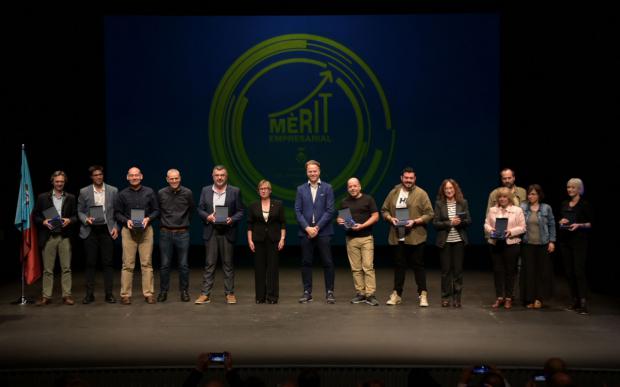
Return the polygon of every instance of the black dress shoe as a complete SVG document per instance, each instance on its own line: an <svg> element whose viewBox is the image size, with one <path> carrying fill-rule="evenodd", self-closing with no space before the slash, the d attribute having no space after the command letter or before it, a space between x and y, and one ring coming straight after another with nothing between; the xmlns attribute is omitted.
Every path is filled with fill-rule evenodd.
<svg viewBox="0 0 620 387"><path fill-rule="evenodd" d="M166 292L162 292L161 294L160 292L157 298L157 302L165 302L167 299L167 294Z"/></svg>
<svg viewBox="0 0 620 387"><path fill-rule="evenodd" d="M83 304L89 304L95 301L94 295L87 295L83 298L82 303Z"/></svg>
<svg viewBox="0 0 620 387"><path fill-rule="evenodd" d="M574 298L572 304L567 305L564 309L568 311L574 311L580 307L580 303L578 299Z"/></svg>
<svg viewBox="0 0 620 387"><path fill-rule="evenodd" d="M265 300L261 299L256 299L256 304L264 304L265 302Z"/></svg>
<svg viewBox="0 0 620 387"><path fill-rule="evenodd" d="M105 302L110 303L112 304L117 302L114 296L110 294L109 294L105 296Z"/></svg>
<svg viewBox="0 0 620 387"><path fill-rule="evenodd" d="M189 302L190 301L190 297L187 291L185 290L181 292L181 301L185 302Z"/></svg>
<svg viewBox="0 0 620 387"><path fill-rule="evenodd" d="M278 300L276 299L268 299L267 302L269 304L277 304L278 302Z"/></svg>
<svg viewBox="0 0 620 387"><path fill-rule="evenodd" d="M580 301L579 307L575 309L576 312L581 315L585 315L589 314L586 300L585 298L581 298Z"/></svg>

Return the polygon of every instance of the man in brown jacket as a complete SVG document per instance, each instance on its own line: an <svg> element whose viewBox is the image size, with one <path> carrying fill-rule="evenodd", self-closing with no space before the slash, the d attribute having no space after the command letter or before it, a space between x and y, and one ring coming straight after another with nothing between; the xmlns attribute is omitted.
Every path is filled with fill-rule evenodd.
<svg viewBox="0 0 620 387"><path fill-rule="evenodd" d="M381 210L383 218L391 225L388 237L389 245L394 246L395 264L394 289L386 303L390 305L396 305L401 303L406 270L408 266L413 268L419 296L419 305L423 307L428 306L426 279L424 264L424 247L427 237L426 224L432 220L434 215L432 205L427 193L421 188L415 185L416 177L414 170L410 167L404 167L401 176L401 184L396 185L386 197ZM408 215L407 219L400 219L396 216L397 210L406 208Z"/></svg>

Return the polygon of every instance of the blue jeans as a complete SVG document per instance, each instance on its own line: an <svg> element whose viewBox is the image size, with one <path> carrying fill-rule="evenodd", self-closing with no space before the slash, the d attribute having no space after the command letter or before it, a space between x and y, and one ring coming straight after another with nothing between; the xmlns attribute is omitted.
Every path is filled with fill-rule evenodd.
<svg viewBox="0 0 620 387"><path fill-rule="evenodd" d="M161 229L159 242L161 259L160 280L160 292L164 293L169 291L170 275L170 265L172 260L174 248L176 248L179 262L179 277L180 291L187 291L189 284L188 252L190 244L190 235L188 231L184 232L172 232Z"/></svg>

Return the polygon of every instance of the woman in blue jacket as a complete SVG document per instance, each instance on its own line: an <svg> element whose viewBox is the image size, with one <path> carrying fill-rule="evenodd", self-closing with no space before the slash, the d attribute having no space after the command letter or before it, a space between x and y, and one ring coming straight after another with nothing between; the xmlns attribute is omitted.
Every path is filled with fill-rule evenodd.
<svg viewBox="0 0 620 387"><path fill-rule="evenodd" d="M521 282L521 294L523 303L527 308L540 309L543 304L543 300L548 300L552 294L553 267L550 255L555 249L556 236L555 219L551 208L548 204L542 203L544 195L541 185L533 184L527 188L527 201L521 204L524 213L526 225L526 232L523 236L521 255L522 259Z"/></svg>

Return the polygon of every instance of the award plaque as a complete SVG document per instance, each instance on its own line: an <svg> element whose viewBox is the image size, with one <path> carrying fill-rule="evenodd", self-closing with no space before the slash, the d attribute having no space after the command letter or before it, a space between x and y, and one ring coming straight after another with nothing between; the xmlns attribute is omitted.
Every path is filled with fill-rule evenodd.
<svg viewBox="0 0 620 387"><path fill-rule="evenodd" d="M560 224L560 229L566 229L570 228L570 226L576 222L576 213L573 211L565 211L563 214L563 218L566 218L568 221L568 223L562 224Z"/></svg>
<svg viewBox="0 0 620 387"><path fill-rule="evenodd" d="M106 223L104 213L103 206L93 206L89 208L89 214L88 212L89 217L94 218L92 224L95 225L102 225Z"/></svg>
<svg viewBox="0 0 620 387"><path fill-rule="evenodd" d="M133 223L133 228L144 228L143 223L143 221L145 217L145 210L143 209L131 209L131 219Z"/></svg>
<svg viewBox="0 0 620 387"><path fill-rule="evenodd" d="M229 211L228 206L215 206L215 219L214 223L217 224L225 224L227 223L227 219L229 216Z"/></svg>
<svg viewBox="0 0 620 387"><path fill-rule="evenodd" d="M356 223L353 219L351 213L350 208L345 208L338 211L338 217L343 218L345 223L343 225L346 230L351 229Z"/></svg>
<svg viewBox="0 0 620 387"><path fill-rule="evenodd" d="M495 231L491 233L490 237L492 238L490 239L502 240L507 239L505 235L507 230L508 218L496 218L495 221Z"/></svg>
<svg viewBox="0 0 620 387"><path fill-rule="evenodd" d="M48 222L52 227L52 231L57 231L62 227L62 223L63 223L60 215L55 207L51 207L43 211L43 214L44 218L48 220Z"/></svg>
<svg viewBox="0 0 620 387"><path fill-rule="evenodd" d="M406 226L406 225L410 219L409 218L409 213L408 208L396 208L395 213L395 217L399 220L396 226Z"/></svg>

